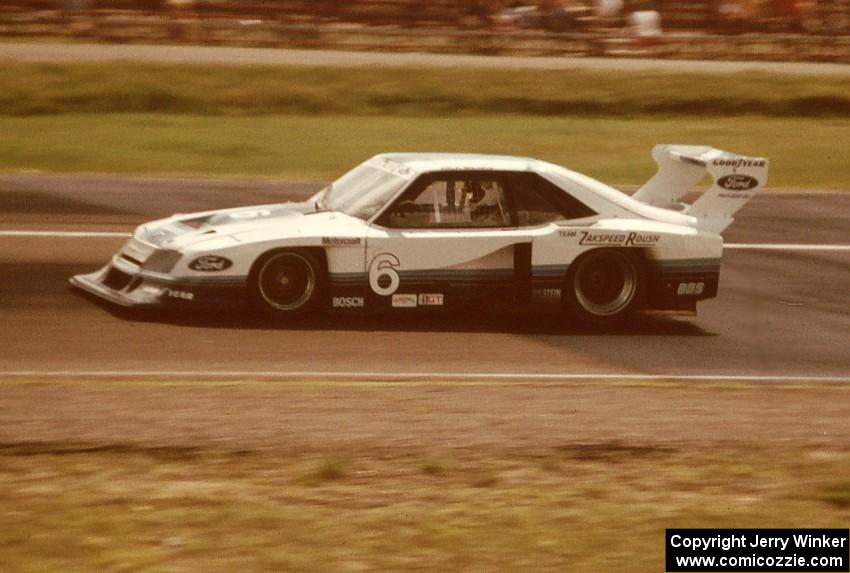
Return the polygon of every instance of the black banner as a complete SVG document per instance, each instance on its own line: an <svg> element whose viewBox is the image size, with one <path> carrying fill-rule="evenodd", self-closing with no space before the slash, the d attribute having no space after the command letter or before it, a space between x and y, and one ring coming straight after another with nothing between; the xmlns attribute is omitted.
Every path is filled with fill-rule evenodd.
<svg viewBox="0 0 850 573"><path fill-rule="evenodd" d="M666 529L666 572L850 572L850 530L846 529Z"/></svg>

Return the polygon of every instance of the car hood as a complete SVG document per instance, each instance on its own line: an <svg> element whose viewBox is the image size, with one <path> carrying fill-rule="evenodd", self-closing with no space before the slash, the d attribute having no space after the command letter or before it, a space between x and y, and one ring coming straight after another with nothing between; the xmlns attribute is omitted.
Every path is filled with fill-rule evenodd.
<svg viewBox="0 0 850 573"><path fill-rule="evenodd" d="M208 241L220 241L225 238L238 243L281 238L327 234L338 228L362 226L364 222L339 212L317 211L311 202L301 202L253 206L189 214L180 214L164 219L144 224L135 231L136 238L159 248L178 249L197 246Z"/></svg>

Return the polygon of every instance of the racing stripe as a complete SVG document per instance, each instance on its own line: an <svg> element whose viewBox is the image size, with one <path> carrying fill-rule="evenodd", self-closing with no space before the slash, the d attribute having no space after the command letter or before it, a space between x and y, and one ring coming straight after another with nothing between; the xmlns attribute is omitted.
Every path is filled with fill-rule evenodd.
<svg viewBox="0 0 850 573"><path fill-rule="evenodd" d="M685 259L663 260L654 261L653 265L658 273L662 274L697 273L718 273L720 269L721 259L717 258L707 258L703 259Z"/></svg>
<svg viewBox="0 0 850 573"><path fill-rule="evenodd" d="M565 276L569 265L563 264L550 264L548 265L538 265L532 267L532 276L535 278L560 278Z"/></svg>
<svg viewBox="0 0 850 573"><path fill-rule="evenodd" d="M475 280L485 281L494 280L513 280L513 268L506 268L504 269L448 269L405 271L400 271L399 274L402 280L407 279L452 280L462 280L466 281Z"/></svg>
<svg viewBox="0 0 850 573"><path fill-rule="evenodd" d="M243 276L220 276L198 277L166 277L152 276L148 274L138 276L143 279L145 283L154 283L166 285L177 284L199 286L207 285L214 286L227 286L244 285L247 281L247 277Z"/></svg>
<svg viewBox="0 0 850 573"><path fill-rule="evenodd" d="M332 283L348 285L357 284L363 284L368 283L368 274L361 272L356 272L352 273L330 273L329 278Z"/></svg>

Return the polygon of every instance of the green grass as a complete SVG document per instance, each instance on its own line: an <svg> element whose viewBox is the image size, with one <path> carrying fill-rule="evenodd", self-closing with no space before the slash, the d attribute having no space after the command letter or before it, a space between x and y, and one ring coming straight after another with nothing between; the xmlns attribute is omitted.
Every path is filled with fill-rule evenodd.
<svg viewBox="0 0 850 573"><path fill-rule="evenodd" d="M203 176L247 176L330 179L373 154L386 151L461 151L502 153L533 156L559 163L614 184L640 184L653 174L655 166L649 154L654 143L704 143L742 153L770 157L771 166L769 186L841 189L850 181L850 118L710 117L649 118L585 117L548 117L513 115L494 115L461 117L281 115L245 117L114 113L0 118L0 171L26 171L164 174Z"/></svg>
<svg viewBox="0 0 850 573"><path fill-rule="evenodd" d="M112 63L106 65L84 64L5 64L0 67L0 115L13 116L49 115L69 113L157 113L207 115L371 115L460 116L506 114L557 116L600 116L607 117L709 115L713 116L756 115L776 117L847 117L850 113L850 79L838 77L796 77L749 73L728 75L690 74L667 75L656 72L618 72L457 69L371 68L179 66Z"/></svg>
<svg viewBox="0 0 850 573"><path fill-rule="evenodd" d="M336 464L333 452L224 451L65 447L32 444L0 450L0 569L11 571L235 571L367 571L371 570L466 571L518 570L606 572L610 571L663 571L663 534L666 527L845 527L850 516L845 500L850 451L797 448L702 448L698 451L618 448L604 444L512 453L491 449L396 453L363 451L346 452L345 471L327 479L315 479L317 469ZM452 458L439 472L422 471L423 461L435 456Z"/></svg>
<svg viewBox="0 0 850 573"><path fill-rule="evenodd" d="M640 184L654 172L650 148L660 142L706 144L772 159L771 187L842 188L850 179L850 80L841 77L804 78L758 74L711 75L614 72L454 69L177 66L112 63L107 66L88 64L0 64L0 170L276 177L330 179L372 154L392 150L431 150L489 152L535 156L569 166L614 184Z"/></svg>

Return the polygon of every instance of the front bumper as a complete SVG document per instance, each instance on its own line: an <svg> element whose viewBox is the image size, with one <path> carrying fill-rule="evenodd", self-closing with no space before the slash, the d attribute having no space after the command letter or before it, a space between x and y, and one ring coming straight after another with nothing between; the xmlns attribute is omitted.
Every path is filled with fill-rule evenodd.
<svg viewBox="0 0 850 573"><path fill-rule="evenodd" d="M114 261L94 273L76 275L68 279L71 285L98 297L110 303L125 307L216 308L229 307L244 303L246 296L245 278L241 277L224 277L212 279L183 279L161 275L154 275L121 265L119 261Z"/></svg>

